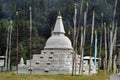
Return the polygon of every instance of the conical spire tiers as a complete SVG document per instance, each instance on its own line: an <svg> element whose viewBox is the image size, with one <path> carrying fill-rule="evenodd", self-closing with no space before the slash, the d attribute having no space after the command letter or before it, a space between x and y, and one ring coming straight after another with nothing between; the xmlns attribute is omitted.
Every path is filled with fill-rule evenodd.
<svg viewBox="0 0 120 80"><path fill-rule="evenodd" d="M65 33L64 26L63 25L61 13L59 11L57 18L53 32L54 33Z"/></svg>

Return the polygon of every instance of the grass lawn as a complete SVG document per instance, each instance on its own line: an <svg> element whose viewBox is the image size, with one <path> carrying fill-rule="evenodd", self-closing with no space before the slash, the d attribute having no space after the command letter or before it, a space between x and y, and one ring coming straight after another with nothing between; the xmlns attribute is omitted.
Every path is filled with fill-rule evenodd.
<svg viewBox="0 0 120 80"><path fill-rule="evenodd" d="M0 80L109 80L109 78L110 74L105 74L102 72L98 74L89 76L81 75L72 76L70 75L65 75L61 74L57 75L35 75L31 74L33 75L27 74L15 74L11 72L8 73L4 72L0 72Z"/></svg>

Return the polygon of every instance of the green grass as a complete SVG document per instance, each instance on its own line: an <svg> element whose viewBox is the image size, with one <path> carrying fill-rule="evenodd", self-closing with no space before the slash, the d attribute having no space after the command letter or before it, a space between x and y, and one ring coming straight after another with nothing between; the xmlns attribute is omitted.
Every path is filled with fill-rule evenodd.
<svg viewBox="0 0 120 80"><path fill-rule="evenodd" d="M94 75L87 76L83 75L75 75L77 76L65 75L61 74L57 75L35 75L31 74L33 75L27 74L15 74L12 72L7 73L5 72L1 72L0 75L0 80L109 80L109 78L110 74L106 74L106 75L102 72L98 74Z"/></svg>

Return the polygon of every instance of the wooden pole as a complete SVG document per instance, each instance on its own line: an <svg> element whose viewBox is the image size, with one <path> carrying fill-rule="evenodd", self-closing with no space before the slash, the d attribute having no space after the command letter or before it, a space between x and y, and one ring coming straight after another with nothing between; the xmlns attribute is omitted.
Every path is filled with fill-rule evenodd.
<svg viewBox="0 0 120 80"><path fill-rule="evenodd" d="M82 51L82 55L81 58L82 56L81 68L83 74L83 63L84 51L86 38L86 32L87 20L88 8L88 2L86 2L86 11L84 13L84 21L83 34L83 40Z"/></svg>
<svg viewBox="0 0 120 80"><path fill-rule="evenodd" d="M74 6L75 10L74 11L74 20L73 18L74 25L74 29L73 42L74 51L73 56L73 64L72 75L76 74L76 23L77 11L77 4L75 2Z"/></svg>
<svg viewBox="0 0 120 80"><path fill-rule="evenodd" d="M100 61L101 62L100 60L101 56L102 44L103 40L102 39L103 35L102 37L103 29L103 13L101 13L101 29L100 38L100 42L99 55L99 59L98 68L99 71L100 67L100 63L101 65Z"/></svg>
<svg viewBox="0 0 120 80"><path fill-rule="evenodd" d="M7 40L7 45L6 52L5 65L5 70L8 71L8 54L9 42L9 32L10 28L9 30L10 27L8 27Z"/></svg>
<svg viewBox="0 0 120 80"><path fill-rule="evenodd" d="M104 23L104 39L105 51L105 66L104 67L105 73L106 75L107 65L108 64L107 61L108 52L107 49L107 40L106 35L107 37L106 33L107 35L106 30L106 23Z"/></svg>
<svg viewBox="0 0 120 80"><path fill-rule="evenodd" d="M81 55L82 51L81 53L82 46L82 44L83 38L82 40L83 36L82 38L83 33L82 35L83 32L83 27L81 28L80 29L81 25L80 27L81 23L81 21L80 23L82 14L83 6L83 0L81 1L80 10L79 19L77 32L77 39L76 40L78 40L79 32L80 31L81 31L81 35L82 33L81 37L81 41L80 50L80 54L79 67L79 75L81 72L81 62L82 58L81 60ZM77 41L76 42L76 47L77 45Z"/></svg>
<svg viewBox="0 0 120 80"><path fill-rule="evenodd" d="M29 69L30 73L31 74L32 74L32 70L31 59L31 54L32 56L31 51L31 41L32 29L32 11L31 7L29 7L30 13L30 71Z"/></svg>
<svg viewBox="0 0 120 80"><path fill-rule="evenodd" d="M81 55L80 56L80 64L79 69L81 74L83 74L83 42L84 36L83 38L84 35L83 34L84 30L83 32L83 26L81 26L81 40L80 51Z"/></svg>
<svg viewBox="0 0 120 80"><path fill-rule="evenodd" d="M93 15L92 22L92 28L91 37L90 50L90 59L91 61L92 49L93 43L93 39L94 27L95 15L95 11L93 11ZM91 71L91 65L89 60L89 76L91 72L90 69Z"/></svg>
<svg viewBox="0 0 120 80"><path fill-rule="evenodd" d="M112 25L110 32L110 49L109 53L110 51L109 58L109 71L112 72L112 65L113 61L112 60L113 48L114 44L113 46L113 36L114 26L116 13L117 1L117 0L115 2L114 12L113 16Z"/></svg>
<svg viewBox="0 0 120 80"><path fill-rule="evenodd" d="M13 23L11 19L10 23L10 27L9 25L10 29L9 40L9 47L8 60L8 69L10 72L10 68L11 56L11 41L12 29L12 25Z"/></svg>
<svg viewBox="0 0 120 80"><path fill-rule="evenodd" d="M19 33L18 30L19 32L18 27L18 10L16 13L16 70L18 75L18 37Z"/></svg>

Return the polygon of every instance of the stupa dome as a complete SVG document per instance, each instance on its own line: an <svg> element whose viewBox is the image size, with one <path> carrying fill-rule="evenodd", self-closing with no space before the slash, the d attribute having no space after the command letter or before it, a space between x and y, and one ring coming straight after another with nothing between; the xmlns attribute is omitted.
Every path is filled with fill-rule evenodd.
<svg viewBox="0 0 120 80"><path fill-rule="evenodd" d="M48 49L52 48L50 49L57 49L55 48L62 49L72 49L71 42L72 41L68 40L70 39L65 36L64 36L60 35L62 36L54 35L52 36L47 40L45 48Z"/></svg>
<svg viewBox="0 0 120 80"><path fill-rule="evenodd" d="M51 37L47 40L46 45L44 48L45 49L73 49L72 46L70 39L66 36L64 34L65 32L63 24L61 14L60 16L60 12L57 18L55 26Z"/></svg>

